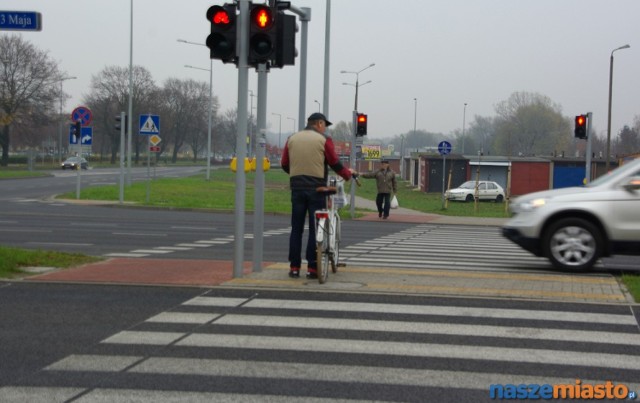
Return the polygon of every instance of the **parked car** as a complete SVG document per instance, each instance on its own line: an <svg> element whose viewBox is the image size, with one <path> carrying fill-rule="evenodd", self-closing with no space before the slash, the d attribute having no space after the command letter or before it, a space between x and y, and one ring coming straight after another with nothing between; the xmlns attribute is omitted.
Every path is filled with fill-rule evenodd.
<svg viewBox="0 0 640 403"><path fill-rule="evenodd" d="M504 189L498 184L492 181L467 181L458 187L447 191L445 195L448 200L453 200L470 202L474 201L476 192L476 182L478 185L478 200L487 200L499 202L503 201L505 197Z"/></svg>
<svg viewBox="0 0 640 403"><path fill-rule="evenodd" d="M61 163L61 167L63 170L68 168L69 169L77 169L78 165L80 165L82 170L83 169L88 169L88 163L86 159L81 157L70 157Z"/></svg>
<svg viewBox="0 0 640 403"><path fill-rule="evenodd" d="M617 254L624 255L640 255L640 158L622 166L582 187L575 187L536 192L516 198L509 207L515 215L502 227L502 235L537 256L547 257L556 268L568 271L584 271L592 268L599 258Z"/></svg>

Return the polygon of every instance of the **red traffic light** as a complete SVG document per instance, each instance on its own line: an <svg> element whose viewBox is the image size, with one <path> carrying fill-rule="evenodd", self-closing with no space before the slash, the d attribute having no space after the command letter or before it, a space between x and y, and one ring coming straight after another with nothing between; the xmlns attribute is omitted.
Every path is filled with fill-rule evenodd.
<svg viewBox="0 0 640 403"><path fill-rule="evenodd" d="M358 113L356 119L356 136L363 136L367 135L367 115L362 113Z"/></svg>
<svg viewBox="0 0 640 403"><path fill-rule="evenodd" d="M251 11L251 23L256 27L262 29L266 29L270 28L273 24L273 15L271 9L267 6L254 6Z"/></svg>
<svg viewBox="0 0 640 403"><path fill-rule="evenodd" d="M583 139L587 138L587 130L586 126L587 122L587 115L578 115L575 117L575 121L574 136L577 138Z"/></svg>
<svg viewBox="0 0 640 403"><path fill-rule="evenodd" d="M207 18L214 27L221 28L226 28L231 26L234 21L234 17L229 10L221 6L211 6L207 11Z"/></svg>
<svg viewBox="0 0 640 403"><path fill-rule="evenodd" d="M357 120L358 118L358 123L366 123L367 119L367 116L363 114L359 114Z"/></svg>

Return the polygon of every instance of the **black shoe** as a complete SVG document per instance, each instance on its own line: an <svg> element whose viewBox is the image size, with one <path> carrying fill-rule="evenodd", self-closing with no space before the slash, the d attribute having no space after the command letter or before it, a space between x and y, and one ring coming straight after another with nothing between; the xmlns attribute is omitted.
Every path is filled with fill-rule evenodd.
<svg viewBox="0 0 640 403"><path fill-rule="evenodd" d="M308 271L306 274L306 278L309 279L317 279L318 277L317 272L315 271Z"/></svg>
<svg viewBox="0 0 640 403"><path fill-rule="evenodd" d="M383 217L382 216L382 213L379 213L379 218Z"/></svg>
<svg viewBox="0 0 640 403"><path fill-rule="evenodd" d="M296 269L292 268L289 273L289 277L294 278L299 278L300 276L300 274L299 269Z"/></svg>
<svg viewBox="0 0 640 403"><path fill-rule="evenodd" d="M388 220L388 216L383 216L385 217L381 217L386 220L387 218Z"/></svg>

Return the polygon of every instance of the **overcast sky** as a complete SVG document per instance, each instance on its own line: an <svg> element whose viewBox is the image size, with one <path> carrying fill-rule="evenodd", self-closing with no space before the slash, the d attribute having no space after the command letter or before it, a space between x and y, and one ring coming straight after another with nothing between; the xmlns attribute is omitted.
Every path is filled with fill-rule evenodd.
<svg viewBox="0 0 640 403"><path fill-rule="evenodd" d="M373 81L359 88L359 111L369 114L369 137L388 137L413 130L415 97L417 101L416 128L433 132L449 133L462 128L465 102L467 125L475 115L495 116L494 106L517 91L536 92L547 96L560 105L566 117L593 111L596 133L606 133L610 54L613 49L629 43L632 48L615 51L612 126L614 134L640 114L640 0L386 0L332 0L331 7L330 110L327 117L333 121L350 120L354 102L355 88L341 83L355 83L355 75L340 74L341 70L357 71L375 62L373 67L360 74L360 82ZM109 65L129 66L129 0L2 0L1 10L37 11L43 14L43 31L20 34L40 48L47 50L67 74L79 79L64 82L64 90L73 96L64 107L69 111L80 104L88 91L91 77ZM208 72L185 68L185 64L209 69L208 48L176 42L179 38L203 44L210 30L205 14L212 0L133 0L133 63L146 67L160 86L168 77L191 78L208 82ZM323 83L326 0L291 0L294 5L313 9L309 29L307 115L316 110L323 99ZM299 64L270 72L267 120L271 130L278 132L279 118L272 113L282 114L282 133L291 131L298 114ZM237 69L214 60L213 87L223 110L235 108L237 100ZM256 91L256 74L250 70L250 89Z"/></svg>

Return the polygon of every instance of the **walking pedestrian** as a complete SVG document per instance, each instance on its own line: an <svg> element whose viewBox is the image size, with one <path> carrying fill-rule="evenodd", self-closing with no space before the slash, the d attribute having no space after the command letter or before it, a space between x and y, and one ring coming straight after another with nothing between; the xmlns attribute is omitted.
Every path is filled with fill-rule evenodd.
<svg viewBox="0 0 640 403"><path fill-rule="evenodd" d="M360 176L371 179L375 177L377 188L376 204L379 214L379 218L388 219L390 211L391 197L397 193L397 185L394 171L390 168L388 159L382 159L380 163L380 168L374 172L364 173Z"/></svg>
<svg viewBox="0 0 640 403"><path fill-rule="evenodd" d="M282 169L290 175L291 201L292 206L291 229L288 258L290 263L289 277L295 278L299 277L301 265L302 241L305 219L308 214L309 235L306 250L306 259L308 263L307 278L312 279L317 279L317 260L315 230L315 211L326 208L325 196L315 189L327 185L328 171L328 166L344 179L348 181L354 171L342 165L335 151L334 145L330 136L326 135L326 128L332 124L322 113L314 113L309 116L305 129L292 135L288 138L283 151L281 162Z"/></svg>

